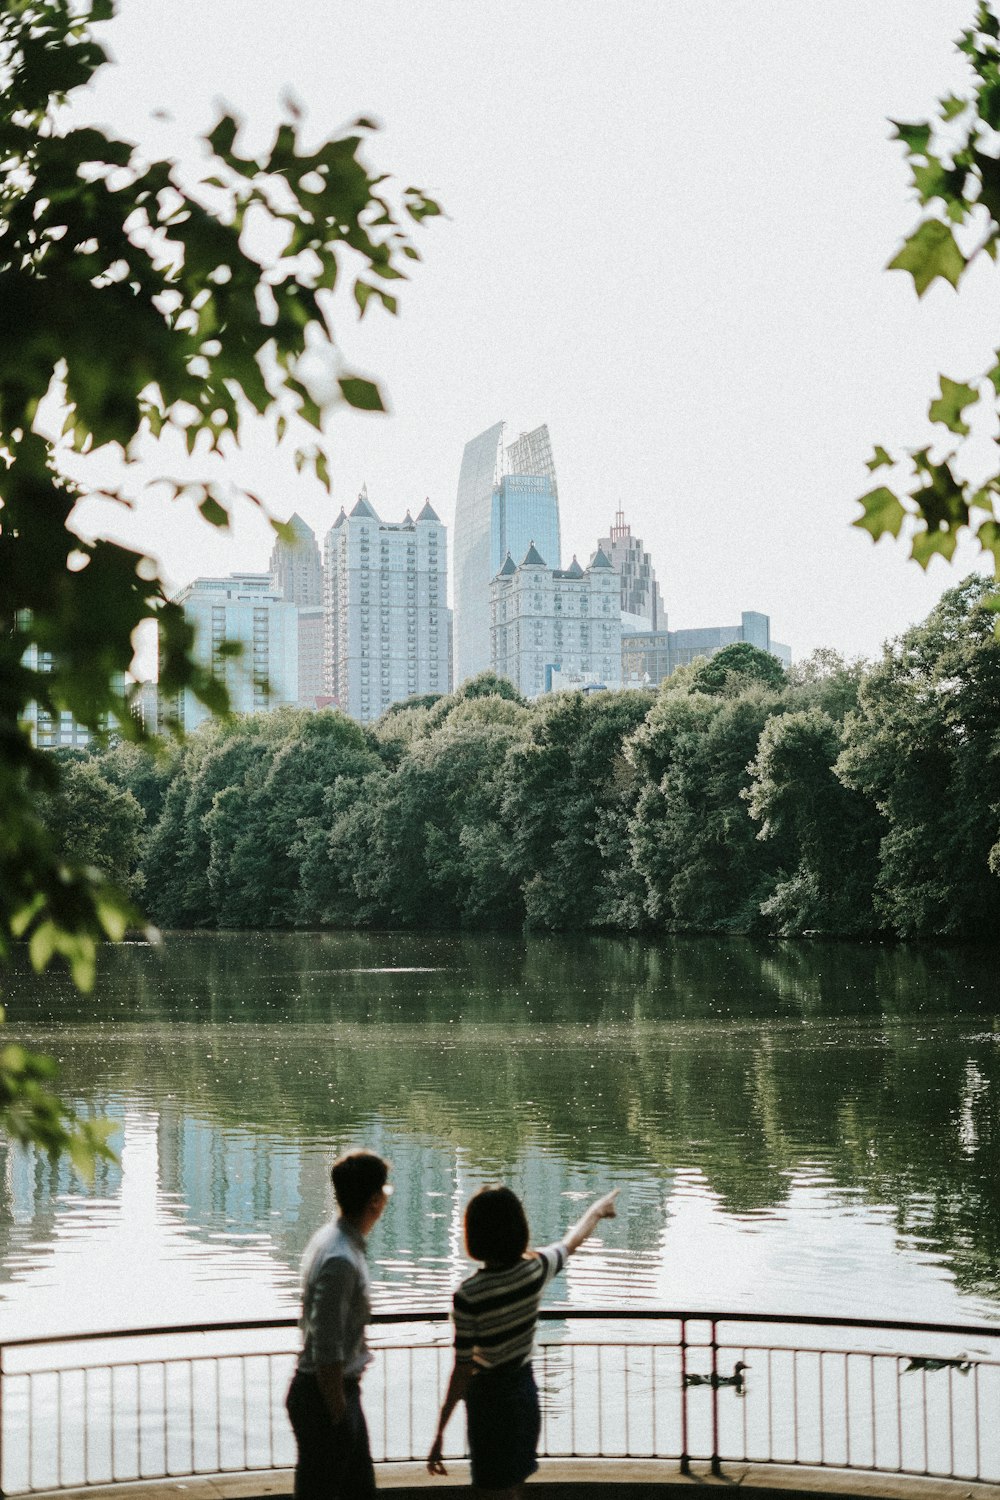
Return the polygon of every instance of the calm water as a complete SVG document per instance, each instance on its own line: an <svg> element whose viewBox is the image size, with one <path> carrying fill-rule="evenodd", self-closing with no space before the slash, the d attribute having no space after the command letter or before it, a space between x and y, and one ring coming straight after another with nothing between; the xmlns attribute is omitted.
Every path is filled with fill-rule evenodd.
<svg viewBox="0 0 1000 1500"><path fill-rule="evenodd" d="M620 1217L574 1260L555 1300L1000 1321L1000 1115L1000 998L995 954L831 944L688 940L659 945L598 939L483 939L458 935L173 935L160 950L135 945L107 953L95 998L82 1002L65 980L16 972L6 993L11 1035L60 1057L66 1089L85 1106L118 1122L120 1165L102 1167L92 1189L43 1157L0 1146L0 1325L7 1335L288 1311L294 1305L297 1258L330 1204L325 1179L330 1154L364 1142L392 1157L397 1192L369 1247L381 1304L439 1306L467 1266L461 1250L460 1209L479 1182L503 1177L525 1195L536 1239L555 1238L593 1193L621 1185Z"/></svg>

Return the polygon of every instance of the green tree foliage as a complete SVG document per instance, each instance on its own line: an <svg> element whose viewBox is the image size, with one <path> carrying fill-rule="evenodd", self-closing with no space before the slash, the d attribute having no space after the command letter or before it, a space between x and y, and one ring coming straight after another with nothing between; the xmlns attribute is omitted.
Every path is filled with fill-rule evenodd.
<svg viewBox="0 0 1000 1500"><path fill-rule="evenodd" d="M149 760L120 745L93 758L99 775L134 793L144 816L141 868L150 913L164 926L441 928L798 933L993 938L1000 927L1000 795L996 731L1000 718L1000 654L980 577L948 593L926 623L892 644L876 666L846 665L832 652L820 652L767 685L757 671L722 673L715 693L694 686L701 667L667 680L659 692L559 693L526 703L506 684L485 676L446 697L397 705L368 730L335 713L287 711L203 727L148 781Z"/></svg>
<svg viewBox="0 0 1000 1500"><path fill-rule="evenodd" d="M379 765L362 728L338 713L300 713L286 716L281 739L273 742L248 768L242 784L228 786L217 792L203 821L208 838L208 877L212 909L223 926L292 926L308 914L299 878L307 845L325 830L327 800L343 796L345 778L353 790L361 777Z"/></svg>
<svg viewBox="0 0 1000 1500"><path fill-rule="evenodd" d="M858 709L848 720L837 772L844 784L874 803L884 820L875 893L876 909L883 923L904 937L942 935L993 941L1000 930L1000 845L1000 643L993 634L988 581L973 577L946 594L924 624L914 628L886 650L882 660L861 684Z"/></svg>
<svg viewBox="0 0 1000 1500"><path fill-rule="evenodd" d="M956 43L972 71L967 92L942 98L934 121L894 122L896 138L904 144L922 211L920 221L888 266L909 273L919 297L939 279L957 289L968 268L986 255L995 261L1000 247L1000 157L997 146L1000 123L1000 15L993 0L979 0L974 21ZM878 445L868 466L873 475L899 467L899 480L883 481L861 498L862 514L855 523L877 540L886 533L898 538L905 522L910 519L911 556L925 569L935 554L950 560L963 530L968 530L991 560L996 576L1000 579L1000 470L972 480L975 464L966 460L965 442L971 431L966 415L975 408L1000 405L1000 350L987 371L940 377L940 392L931 400L927 416L936 429L928 443L898 460ZM1000 611L1000 594L994 594L991 607Z"/></svg>
<svg viewBox="0 0 1000 1500"><path fill-rule="evenodd" d="M767 688L780 689L785 679L785 672L782 665L774 656L747 642L738 642L724 648L714 654L707 662L695 668L690 680L691 686L698 691L711 694L737 693L750 683L756 682Z"/></svg>
<svg viewBox="0 0 1000 1500"><path fill-rule="evenodd" d="M365 784L361 791L365 804L347 809L331 831L331 857L345 876L349 870L363 919L387 925L474 925L496 927L520 923L524 909L517 885L506 863L507 833L500 820L510 751L525 737L527 714L515 695L458 694L431 709L426 733L414 742L391 774Z"/></svg>
<svg viewBox="0 0 1000 1500"><path fill-rule="evenodd" d="M119 937L138 914L95 865L65 859L38 813L42 797L56 795L57 766L33 748L22 720L31 701L97 729L108 719L128 739L141 735L122 685L131 662L134 630L145 620L157 621L161 652L160 681L167 694L186 686L217 712L227 706L224 686L191 659L192 632L149 559L107 540L81 541L74 531L74 509L86 490L67 477L66 456L101 452L126 464L157 454L154 438L173 435L196 460L229 452L251 419L296 446L296 460L328 482L322 431L326 408L337 400L367 411L384 408L379 389L340 363L332 329L332 292L345 277L361 315L373 300L395 314L397 285L418 253L402 227L438 214L438 206L415 187L390 196L386 177L370 173L361 156L369 121L316 146L304 144L298 108L290 106L268 149L257 157L241 148L239 121L225 113L205 140L199 167L146 158L139 144L73 121L72 99L108 60L98 32L114 15L114 0L11 0L0 11L0 457L0 959L12 940L26 939L38 966L61 954L81 987L92 984L98 942ZM32 1111L37 1082L12 1065L0 1101L0 1124L22 1135L35 1119L44 1145L62 1145L46 1103ZM194 499L208 524L226 526L235 496L206 479L181 485L154 475L152 482ZM177 876L168 909L188 921L198 912L202 891L180 892ZM328 367L323 392L306 374L306 350L313 367ZM104 493L129 505L143 499L127 485Z"/></svg>
<svg viewBox="0 0 1000 1500"><path fill-rule="evenodd" d="M782 861L782 848L759 841L747 812L746 797L750 780L749 766L767 721L786 707L784 698L753 680L742 692L717 697L691 687L662 693L632 743L632 753L646 780L637 804L632 834L635 864L646 883L648 908L658 922L672 930L752 930L760 925L760 910Z"/></svg>
<svg viewBox="0 0 1000 1500"><path fill-rule="evenodd" d="M865 933L871 931L873 890L876 877L880 818L872 802L843 784L834 769L844 742L844 726L819 707L772 717L763 728L749 772L751 779L746 795L751 816L760 824L759 839L781 841L795 865L780 875L771 894L760 905L770 929L786 936L804 931L841 934Z"/></svg>
<svg viewBox="0 0 1000 1500"><path fill-rule="evenodd" d="M144 811L130 789L117 787L103 775L96 760L73 760L61 767L58 784L43 800L39 810L60 858L93 867L132 899L140 899L143 883L138 869L143 849L143 836L147 821Z"/></svg>
<svg viewBox="0 0 1000 1500"><path fill-rule="evenodd" d="M625 878L629 865L628 827L638 789L634 767L625 757L624 746L644 721L652 699L645 691L591 694L561 693L540 701L534 710L530 739L511 755L503 813L509 831L507 856L524 894L526 920L531 928L578 929L625 919L630 906L636 883Z"/></svg>

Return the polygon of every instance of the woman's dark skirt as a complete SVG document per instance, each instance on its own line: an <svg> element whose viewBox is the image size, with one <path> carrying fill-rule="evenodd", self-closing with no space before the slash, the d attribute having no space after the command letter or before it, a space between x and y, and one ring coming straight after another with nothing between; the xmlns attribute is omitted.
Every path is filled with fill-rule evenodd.
<svg viewBox="0 0 1000 1500"><path fill-rule="evenodd" d="M471 1379L466 1398L472 1485L484 1489L504 1489L520 1484L538 1469L537 1446L540 1430L540 1413L538 1395L531 1364L501 1366L494 1370L479 1369Z"/></svg>

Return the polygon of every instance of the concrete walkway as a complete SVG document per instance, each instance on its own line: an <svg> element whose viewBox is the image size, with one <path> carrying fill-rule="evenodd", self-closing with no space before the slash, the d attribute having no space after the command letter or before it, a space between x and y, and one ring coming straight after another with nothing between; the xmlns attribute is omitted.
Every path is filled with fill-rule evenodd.
<svg viewBox="0 0 1000 1500"><path fill-rule="evenodd" d="M620 1459L542 1460L540 1470L528 1483L530 1500L608 1500L611 1489L615 1500L692 1500L704 1491L741 1491L756 1500L861 1496L892 1500L1000 1500L1000 1485L776 1465L729 1464L718 1478L703 1465L693 1465L691 1476L680 1475L675 1462ZM291 1470L168 1480L52 1492L65 1500L223 1500L289 1500L292 1487ZM405 1463L377 1466L378 1489L392 1492L393 1500L429 1499L435 1491L447 1491L450 1500L471 1494L467 1463L454 1462L446 1478L430 1479L422 1463Z"/></svg>

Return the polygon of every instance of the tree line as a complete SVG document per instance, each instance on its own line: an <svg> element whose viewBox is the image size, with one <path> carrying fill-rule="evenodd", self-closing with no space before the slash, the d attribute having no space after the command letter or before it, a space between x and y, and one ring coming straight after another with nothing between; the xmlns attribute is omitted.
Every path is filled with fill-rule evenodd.
<svg viewBox="0 0 1000 1500"><path fill-rule="evenodd" d="M885 647L880 661L849 664L825 650L787 671L771 657L744 643L673 675L656 691L552 694L526 703L506 680L484 673L450 695L400 703L367 728L336 712L285 711L210 724L163 760L127 742L65 755L61 779L44 813L66 855L87 860L119 884L163 927L368 927L824 934L994 941L1000 930L1000 652L985 579L974 577L946 593L927 620Z"/></svg>

